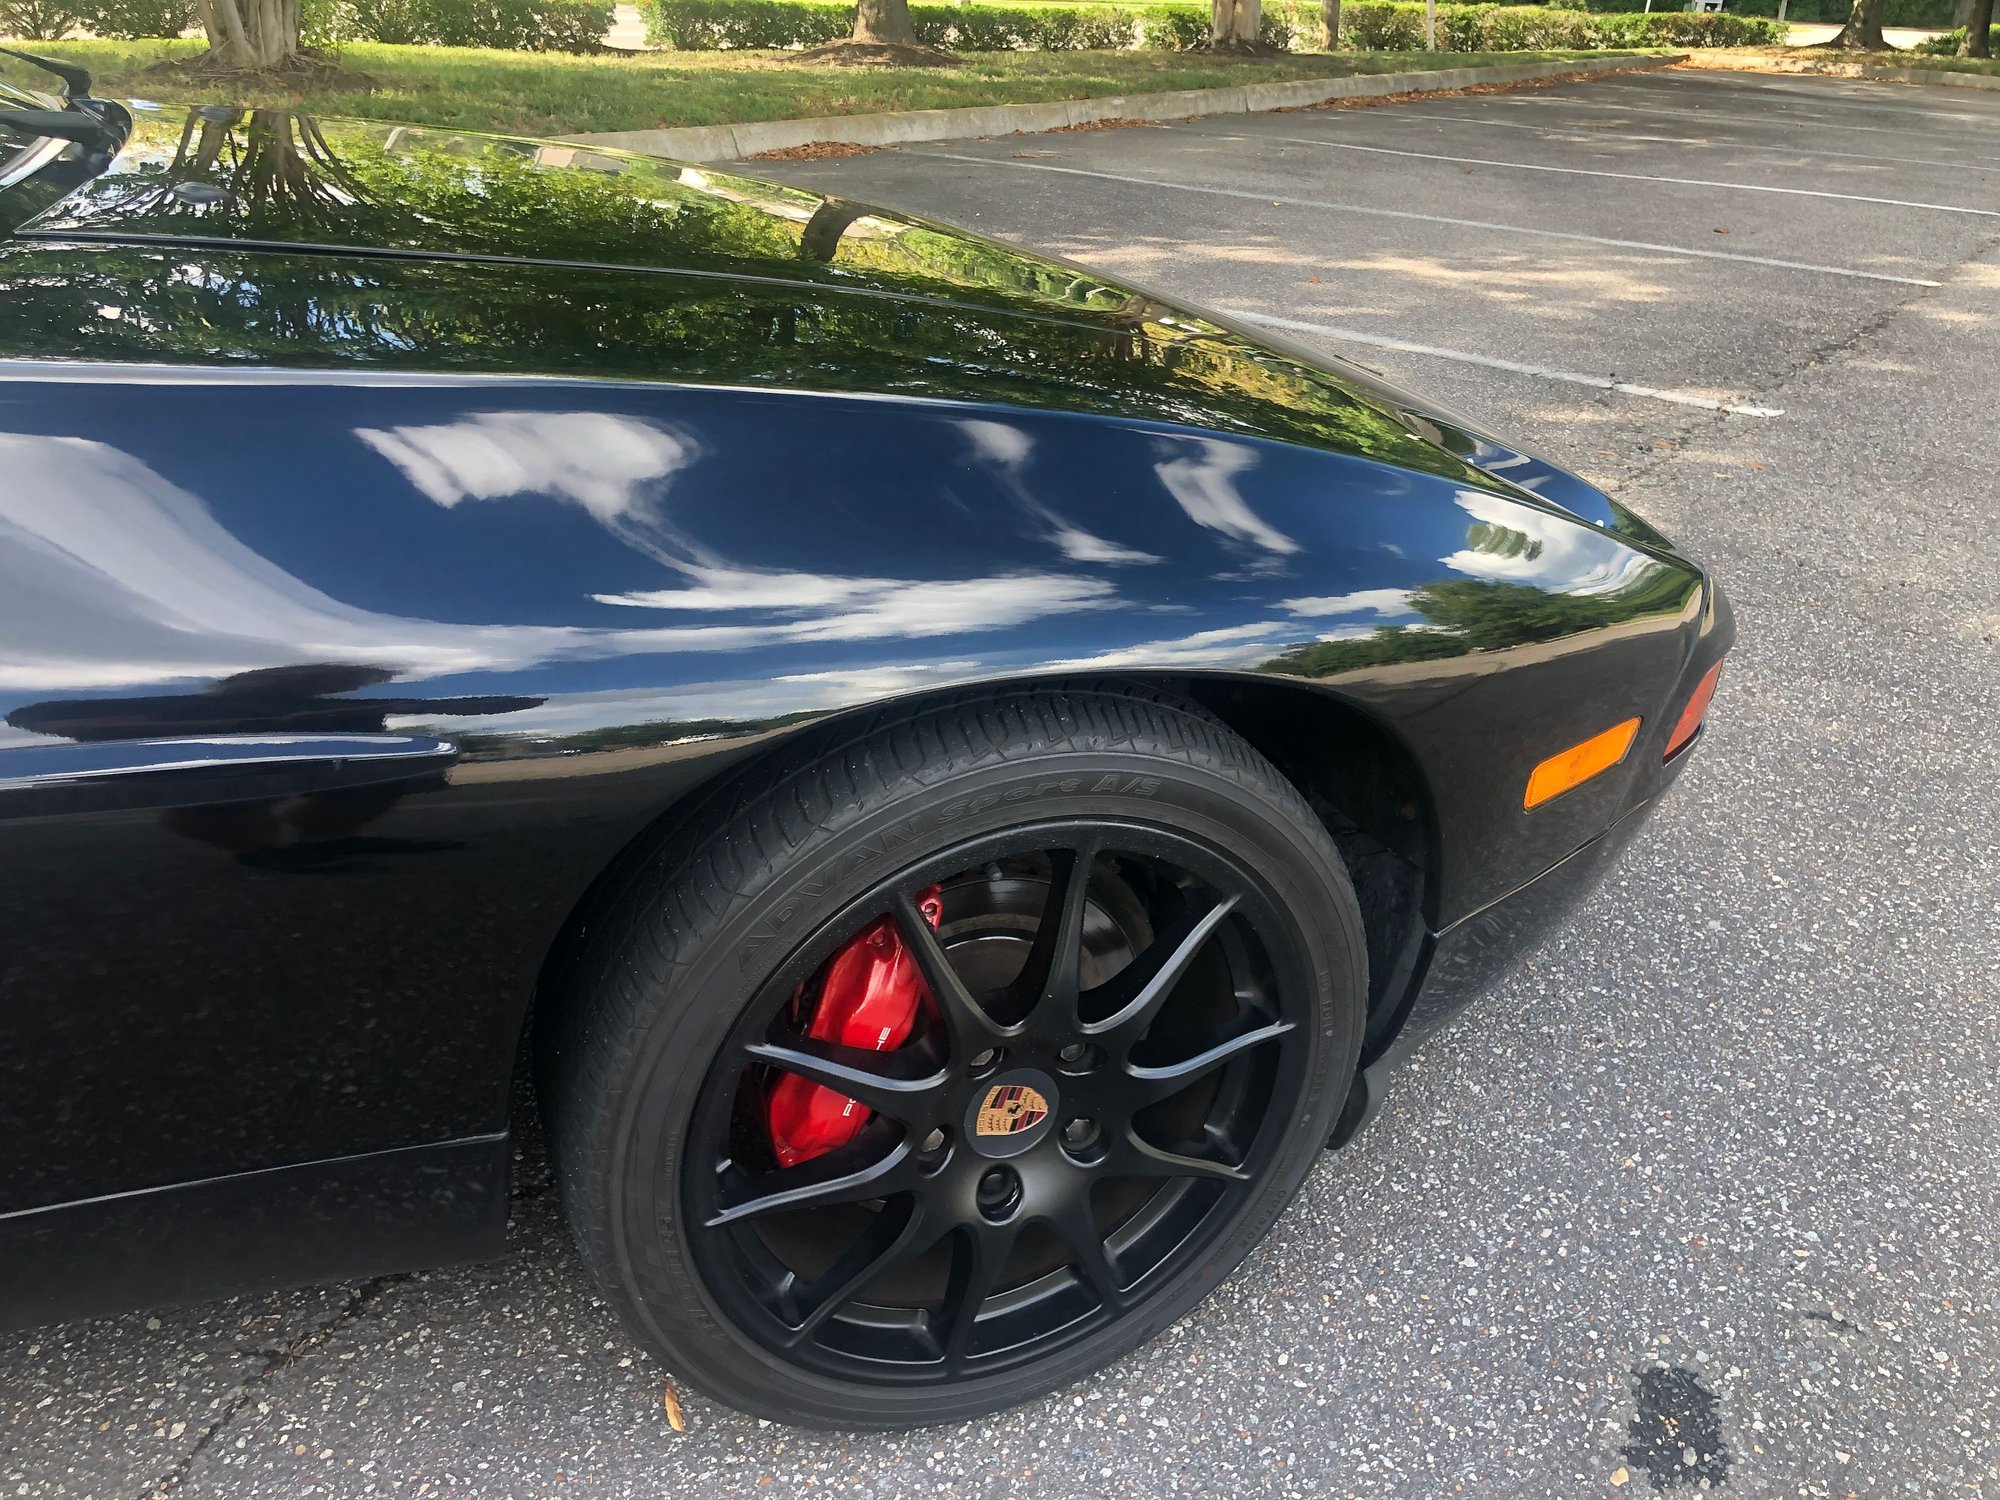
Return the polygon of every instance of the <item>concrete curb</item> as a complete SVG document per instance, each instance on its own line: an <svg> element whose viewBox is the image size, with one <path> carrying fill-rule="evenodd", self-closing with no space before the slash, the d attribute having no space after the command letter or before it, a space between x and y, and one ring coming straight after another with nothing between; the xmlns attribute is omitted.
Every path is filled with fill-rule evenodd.
<svg viewBox="0 0 2000 1500"><path fill-rule="evenodd" d="M2000 90L2000 76L1921 67L1888 67L1832 61L1802 60L1796 64L1774 59L1759 59L1756 66L1734 66L1716 59L1694 61L1694 67L1704 71L1753 72L1778 76L1809 76L1994 90Z"/></svg>
<svg viewBox="0 0 2000 1500"><path fill-rule="evenodd" d="M1899 82L1990 90L2000 90L2000 77L1941 69L1894 67L1862 67L1855 76L1866 80Z"/></svg>
<svg viewBox="0 0 2000 1500"><path fill-rule="evenodd" d="M1109 120L1157 121L1303 107L1341 98L1437 92L1484 84L1512 83L1625 69L1665 67L1686 60L1684 55L1614 57L1287 81L1216 89L1175 91L1059 101L564 136L565 142L629 150L696 162L738 160L761 153L821 143L843 143L875 147L1045 131Z"/></svg>

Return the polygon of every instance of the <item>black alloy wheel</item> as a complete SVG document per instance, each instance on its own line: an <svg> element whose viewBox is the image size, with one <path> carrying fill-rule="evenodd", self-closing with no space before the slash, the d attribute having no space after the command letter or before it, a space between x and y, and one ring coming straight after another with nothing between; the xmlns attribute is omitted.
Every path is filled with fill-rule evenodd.
<svg viewBox="0 0 2000 1500"><path fill-rule="evenodd" d="M542 1050L559 1178L585 1254L623 1317L677 1374L751 1412L820 1425L874 1427L952 1420L1011 1404L1078 1378L1177 1318L1234 1267L1288 1201L1339 1113L1356 1060L1365 984L1358 910L1326 832L1283 778L1211 718L1145 689L1034 690L883 716L858 733L814 735L689 821L628 885ZM880 1051L812 1036L812 1003L835 955L887 919L921 986L909 1035ZM852 1100L852 1138L781 1166L770 1099L786 1074Z"/></svg>

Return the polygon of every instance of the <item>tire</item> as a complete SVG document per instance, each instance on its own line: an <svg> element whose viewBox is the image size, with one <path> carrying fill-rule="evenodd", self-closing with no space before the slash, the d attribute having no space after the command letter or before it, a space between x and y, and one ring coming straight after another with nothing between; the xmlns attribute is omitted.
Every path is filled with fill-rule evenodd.
<svg viewBox="0 0 2000 1500"><path fill-rule="evenodd" d="M630 1332L687 1383L743 1411L805 1426L857 1429L926 1426L986 1414L1068 1385L1129 1351L1186 1313L1234 1269L1288 1204L1340 1113L1359 1057L1367 991L1361 916L1340 856L1308 805L1268 761L1197 707L1139 687L1028 687L892 710L811 732L731 782L657 838L604 906L538 1039L542 1094L561 1197L585 1261ZM891 922L924 981L912 1039L881 1053L804 1041L806 995L827 984L828 956L871 922ZM859 1135L804 1165L781 1166L768 1091L786 1070L868 1094ZM914 905L919 884L944 915Z"/></svg>

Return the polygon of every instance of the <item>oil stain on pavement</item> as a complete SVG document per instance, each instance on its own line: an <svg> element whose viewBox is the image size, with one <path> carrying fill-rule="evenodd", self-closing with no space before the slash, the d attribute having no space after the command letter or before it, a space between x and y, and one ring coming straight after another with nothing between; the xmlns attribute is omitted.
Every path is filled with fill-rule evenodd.
<svg viewBox="0 0 2000 1500"><path fill-rule="evenodd" d="M1656 1367L1640 1371L1635 1382L1636 1413L1628 1427L1629 1441L1622 1451L1628 1462L1645 1471L1655 1491L1681 1487L1717 1488L1726 1480L1730 1460L1721 1430L1716 1398L1689 1369L1674 1367Z"/></svg>

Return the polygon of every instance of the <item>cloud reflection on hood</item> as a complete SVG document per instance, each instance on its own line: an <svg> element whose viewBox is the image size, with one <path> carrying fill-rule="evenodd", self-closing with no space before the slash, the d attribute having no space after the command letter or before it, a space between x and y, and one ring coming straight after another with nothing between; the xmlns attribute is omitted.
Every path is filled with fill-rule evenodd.
<svg viewBox="0 0 2000 1500"><path fill-rule="evenodd" d="M1154 462L1155 473L1191 521L1235 541L1247 543L1272 554L1288 556L1302 551L1300 544L1259 517L1240 493L1236 478L1258 464L1260 454L1247 444L1203 437L1176 437L1159 439L1163 456Z"/></svg>
<svg viewBox="0 0 2000 1500"><path fill-rule="evenodd" d="M956 424L968 439L975 458L995 470L1000 485L1023 510L1046 525L1045 539L1071 561L1114 565L1157 564L1164 560L1157 555L1102 538L1075 524L1033 495L1023 475L1033 453L1034 438L1020 427L990 419L961 419Z"/></svg>
<svg viewBox="0 0 2000 1500"><path fill-rule="evenodd" d="M738 622L624 628L446 623L393 615L344 604L256 553L217 521L201 500L117 448L82 438L0 434L0 466L11 482L0 489L0 691L127 686L203 678L312 660L382 665L403 676L434 677L641 653L731 651L782 643L952 635L996 629L1055 614L1111 606L1115 591L1101 579L1059 574L1020 574L942 582L754 573L720 564L678 563L693 587L672 592L697 609L756 609L766 617ZM666 476L640 473L675 457L663 446L622 469L569 470L567 496L592 511L633 519L637 486ZM440 494L448 484L470 499L511 478L472 463L462 452L430 475ZM411 435L427 429L397 429L394 436L413 453L438 457Z"/></svg>
<svg viewBox="0 0 2000 1500"><path fill-rule="evenodd" d="M1570 594L1613 593L1630 586L1661 566L1655 560L1566 515L1550 514L1502 496L1471 490L1459 490L1454 499L1476 522L1468 531L1467 545L1440 558L1445 566L1474 577L1495 581L1539 585Z"/></svg>

